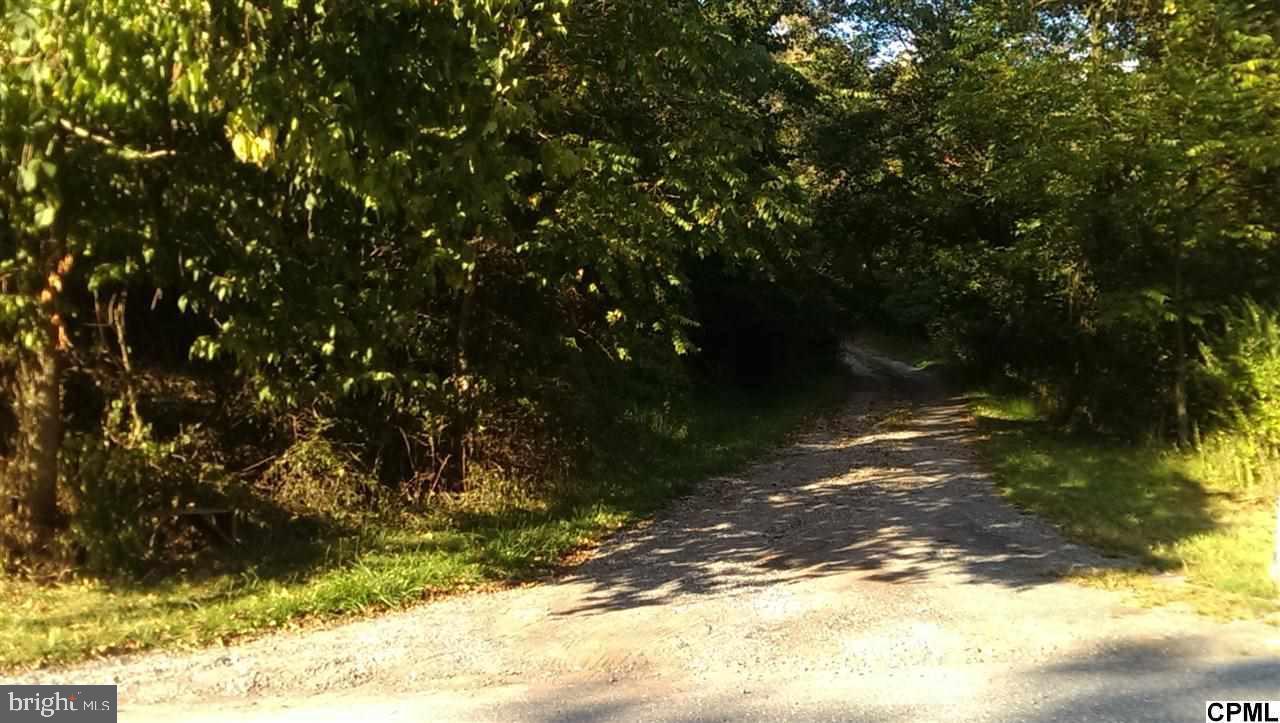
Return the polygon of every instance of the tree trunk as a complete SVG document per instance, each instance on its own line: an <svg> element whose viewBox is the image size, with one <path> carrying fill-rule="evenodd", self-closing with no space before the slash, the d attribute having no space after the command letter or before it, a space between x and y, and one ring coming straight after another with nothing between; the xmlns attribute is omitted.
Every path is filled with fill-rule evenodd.
<svg viewBox="0 0 1280 723"><path fill-rule="evenodd" d="M75 259L67 254L62 218L58 218L53 225L50 235L31 244L47 274L47 285L36 293L38 308L36 324L37 338L32 348L19 351L11 389L17 426L14 453L4 473L0 513L5 523L0 532L0 541L16 558L31 561L46 560L51 557L59 520L57 489L59 474L59 455L63 438L63 424L61 388L65 351L71 346L59 303L64 279L72 268Z"/></svg>
<svg viewBox="0 0 1280 723"><path fill-rule="evenodd" d="M1280 586L1280 497L1278 497L1276 508L1276 526L1274 540L1274 549L1273 560L1271 568L1271 578Z"/></svg>
<svg viewBox="0 0 1280 723"><path fill-rule="evenodd" d="M1095 70L1101 67L1105 60L1107 29L1107 22L1104 16L1105 8L1099 5L1095 5L1088 11L1090 57Z"/></svg>
<svg viewBox="0 0 1280 723"><path fill-rule="evenodd" d="M454 415L449 433L451 450L448 455L456 460L458 477L456 481L458 489L465 489L468 475L469 447L476 417L474 405L476 392L468 353L468 346L477 292L478 276L478 263L469 271L460 296L457 314L453 376L457 397Z"/></svg>
<svg viewBox="0 0 1280 723"><path fill-rule="evenodd" d="M1174 288L1176 353L1175 368L1174 395L1175 410L1179 445L1184 449L1189 448L1192 439L1188 408L1187 392L1188 376L1188 345L1186 331L1186 319L1184 298L1183 261L1183 240L1178 238L1175 260L1175 284Z"/></svg>
<svg viewBox="0 0 1280 723"><path fill-rule="evenodd" d="M61 401L61 382L62 360L56 333L46 333L39 349L27 355L19 362L14 381L14 409L17 419L17 436L15 454L7 472L6 486L11 497L12 523L5 535L7 543L24 557L45 557L50 550L58 518L57 496L58 458L63 432Z"/></svg>
<svg viewBox="0 0 1280 723"><path fill-rule="evenodd" d="M1174 396L1176 419L1179 444L1182 448L1186 449L1190 447L1192 440L1191 427L1189 418L1187 394L1188 372L1188 356L1185 323L1180 313L1177 322L1177 355L1175 375Z"/></svg>

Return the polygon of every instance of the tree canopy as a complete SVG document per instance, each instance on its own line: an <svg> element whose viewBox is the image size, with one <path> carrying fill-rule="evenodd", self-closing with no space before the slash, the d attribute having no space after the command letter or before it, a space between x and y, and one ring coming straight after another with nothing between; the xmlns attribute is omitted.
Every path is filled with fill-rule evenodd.
<svg viewBox="0 0 1280 723"><path fill-rule="evenodd" d="M929 334L964 366L1038 387L1068 424L1179 440L1271 402L1267 384L1240 380L1261 367L1235 330L1264 320L1279 301L1280 13L1262 2L1193 0L1012 3L999 0L673 0L658 7L590 0L175 0L0 0L0 370L9 391L0 418L6 548L18 559L53 554L90 504L85 488L115 474L145 484L119 460L171 470L205 418L181 412L179 388L205 384L254 423L260 454L318 436L352 446L359 465L385 489L416 499L424 487L460 487L480 469L538 476L550 459L583 453L638 389L758 381L862 323L889 324ZM185 495L165 488L132 510ZM214 444L232 458L239 441Z"/></svg>

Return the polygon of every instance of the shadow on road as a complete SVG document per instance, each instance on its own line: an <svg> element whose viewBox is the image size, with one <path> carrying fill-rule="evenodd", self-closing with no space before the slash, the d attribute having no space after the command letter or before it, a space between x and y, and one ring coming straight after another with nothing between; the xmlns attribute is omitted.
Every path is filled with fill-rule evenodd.
<svg viewBox="0 0 1280 723"><path fill-rule="evenodd" d="M906 584L943 572L960 573L972 581L1019 587L1051 581L1073 567L1113 564L1088 551L1066 543L1044 524L999 501L970 455L976 434L963 400L935 392L907 402L880 389L856 393L848 411L739 477L710 480L652 525L622 533L601 555L577 570L572 578L592 586L584 602L560 615L667 603L677 595L706 595L779 583L779 578L801 578L854 571L873 581Z"/></svg>
<svg viewBox="0 0 1280 723"><path fill-rule="evenodd" d="M1003 671L977 671L975 688L963 692L959 702L941 702L930 697L930 688L900 681L901 690L873 698L848 694L863 683L852 678L847 689L818 690L807 696L791 687L794 681L778 680L765 690L694 690L674 701L656 701L642 694L630 695L603 684L575 690L572 698L555 697L526 700L524 710L537 712L530 720L584 721L644 719L670 721L734 721L792 719L866 721L977 720L1014 723L1073 723L1077 721L1124 721L1128 723L1168 723L1203 720L1207 700L1273 700L1280 691L1280 658L1247 658L1215 665L1196 657L1204 642L1190 636L1174 638L1161 645L1131 643L1050 664Z"/></svg>

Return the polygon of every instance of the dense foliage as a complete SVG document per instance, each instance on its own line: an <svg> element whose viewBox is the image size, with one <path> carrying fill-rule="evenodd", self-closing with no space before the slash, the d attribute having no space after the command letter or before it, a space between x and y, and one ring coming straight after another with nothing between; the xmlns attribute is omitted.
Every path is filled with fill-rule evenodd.
<svg viewBox="0 0 1280 723"><path fill-rule="evenodd" d="M1213 420L1222 401L1203 387L1206 357L1199 350L1222 333L1244 297L1274 305L1280 292L1277 191L1280 138L1277 14L1265 4L1192 2L1161 3L938 4L938 11L896 26L912 38L912 48L888 62L882 73L886 154L892 175L875 186L873 197L892 214L878 230L879 271L890 290L885 307L896 320L929 327L948 348L975 367L1003 372L1040 386L1063 420L1122 433L1174 434L1187 443L1195 425Z"/></svg>
<svg viewBox="0 0 1280 723"><path fill-rule="evenodd" d="M281 469L308 468L319 484L348 464L412 499L465 484L475 459L505 475L537 474L618 413L619 375L668 384L680 378L700 332L691 287L694 274L707 289L695 306L716 314L716 289L809 275L790 245L808 222L804 188L790 168L796 153L782 134L806 95L805 82L771 53L781 9L770 4L677 2L659 14L615 3L500 0L325 2L180 2L21 0L3 5L0 90L3 234L0 238L0 348L10 386L6 547L25 553L51 553L68 522L91 538L200 501L168 474L177 459L215 456L217 464L182 472L216 487L227 469L255 462L243 455L340 445L323 469L288 463L298 452L259 468L262 486L278 492ZM789 338L801 338L786 320L765 320ZM117 507L104 518L90 509L106 497Z"/></svg>
<svg viewBox="0 0 1280 723"><path fill-rule="evenodd" d="M870 320L928 332L967 366L1039 386L1065 422L1189 440L1196 427L1257 417L1275 393L1275 344L1250 341L1275 330L1280 186L1280 12L1245 0L1141 2L674 0L657 7L589 0L211 0L0 0L0 370L9 391L0 414L4 541L12 561L79 555L109 568L183 538L175 512L270 497L282 522L363 506L424 506L432 495L494 478L538 480L581 458L643 399L660 402L691 384L766 384L856 323Z"/></svg>

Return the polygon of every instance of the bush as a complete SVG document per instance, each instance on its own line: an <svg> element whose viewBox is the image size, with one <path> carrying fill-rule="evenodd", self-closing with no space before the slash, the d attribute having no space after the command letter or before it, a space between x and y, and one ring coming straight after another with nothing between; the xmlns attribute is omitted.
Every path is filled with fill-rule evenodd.
<svg viewBox="0 0 1280 723"><path fill-rule="evenodd" d="M100 573L142 574L159 564L195 554L208 547L207 533L192 525L193 521L174 513L188 507L228 508L223 472L218 467L196 463L188 454L193 442L185 435L164 444L148 440L124 444L85 433L70 434L64 445L63 485L68 501L70 544L87 569Z"/></svg>
<svg viewBox="0 0 1280 723"><path fill-rule="evenodd" d="M1225 406L1231 420L1248 429L1252 435L1274 446L1280 446L1280 312L1262 307L1252 301L1244 303L1239 310L1227 315L1224 332L1213 347L1205 350L1206 371L1225 397Z"/></svg>
<svg viewBox="0 0 1280 723"><path fill-rule="evenodd" d="M1249 301L1225 317L1224 330L1214 342L1201 350L1206 360L1200 386L1218 410L1218 422L1234 432L1233 455L1244 467L1233 473L1251 485L1258 478L1267 479L1274 473L1275 461L1280 451L1280 313Z"/></svg>
<svg viewBox="0 0 1280 723"><path fill-rule="evenodd" d="M265 494L289 513L301 517L316 517L337 521L349 520L382 506L384 494L383 489L372 475L368 473L355 453L325 436L332 424L322 420L305 432L270 464L258 482Z"/></svg>

